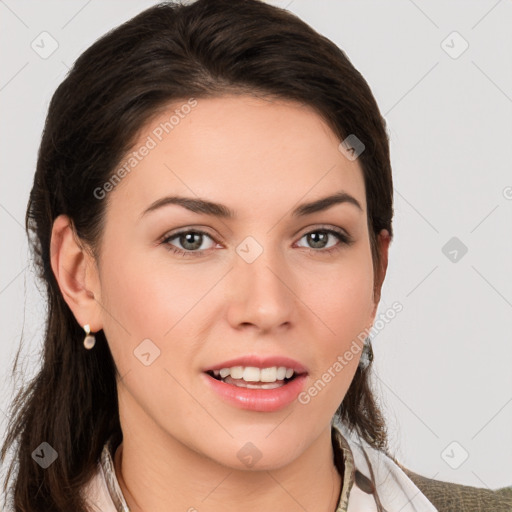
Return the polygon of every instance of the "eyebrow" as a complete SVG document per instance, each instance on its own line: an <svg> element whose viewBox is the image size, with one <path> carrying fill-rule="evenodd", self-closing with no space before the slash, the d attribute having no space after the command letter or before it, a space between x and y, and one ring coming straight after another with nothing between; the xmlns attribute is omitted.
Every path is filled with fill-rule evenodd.
<svg viewBox="0 0 512 512"><path fill-rule="evenodd" d="M141 218L147 214L168 205L175 204L183 207L195 213L208 215L225 219L232 219L236 217L236 212L224 205L199 198L192 198L180 196L166 196L155 201L141 214ZM362 212L363 210L358 200L343 190L334 194L308 203L304 203L295 208L292 212L292 217L302 217L326 210L337 204L352 204Z"/></svg>

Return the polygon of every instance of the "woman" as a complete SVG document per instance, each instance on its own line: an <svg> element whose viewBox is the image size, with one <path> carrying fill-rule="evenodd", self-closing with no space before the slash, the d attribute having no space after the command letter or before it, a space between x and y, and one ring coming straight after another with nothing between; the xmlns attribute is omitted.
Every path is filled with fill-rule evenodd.
<svg viewBox="0 0 512 512"><path fill-rule="evenodd" d="M97 41L78 60L53 97L46 122L26 219L35 257L48 290L48 319L42 368L28 389L18 397L2 455L17 441L11 507L18 511L183 511L251 510L364 511L511 510L512 499L505 489L496 492L430 480L405 469L388 451L385 423L369 384L373 352L367 336L377 312L392 233L392 183L386 127L367 83L338 48L290 13L255 0L200 0L190 5L163 4L150 8Z"/></svg>

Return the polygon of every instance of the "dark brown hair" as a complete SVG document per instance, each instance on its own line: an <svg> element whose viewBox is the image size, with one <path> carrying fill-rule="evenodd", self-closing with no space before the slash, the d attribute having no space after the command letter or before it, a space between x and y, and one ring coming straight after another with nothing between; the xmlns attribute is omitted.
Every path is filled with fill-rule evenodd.
<svg viewBox="0 0 512 512"><path fill-rule="evenodd" d="M39 150L36 170L26 215L26 227L38 274L46 286L48 308L41 367L33 380L16 396L11 407L11 419L1 455L3 461L11 448L15 452L3 490L12 478L10 505L17 512L85 512L79 490L93 474L104 443L111 436L120 443L122 436L118 414L116 379L118 374L103 331L97 332L95 350L85 350L82 343L84 333L61 294L49 261L52 223L59 214L69 215L79 239L97 255L106 201L95 199L94 191L107 181L134 143L141 128L169 103L186 98L218 97L224 94L251 94L296 101L314 108L341 141L353 133L366 145L358 160L364 174L370 238L375 275L381 264L376 242L377 233L386 228L392 236L392 182L386 126L368 84L337 46L289 12L256 0L200 0L189 5L164 3L153 6L100 38L79 57L52 97ZM376 449L388 450L385 423L369 384L369 369L358 368L348 391L336 414ZM43 441L48 443L59 453L56 461L44 470L30 456Z"/></svg>

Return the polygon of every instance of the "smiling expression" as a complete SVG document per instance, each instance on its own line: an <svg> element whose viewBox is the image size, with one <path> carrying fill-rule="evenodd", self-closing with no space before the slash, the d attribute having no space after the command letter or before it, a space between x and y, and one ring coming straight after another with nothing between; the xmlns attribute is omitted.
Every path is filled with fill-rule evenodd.
<svg viewBox="0 0 512 512"><path fill-rule="evenodd" d="M292 460L326 427L344 397L357 367L356 357L306 406L294 400L280 409L267 412L244 409L225 400L206 381L205 369L242 356L290 358L307 369L304 386L312 385L371 323L375 310L373 291L374 281L363 173L357 160L351 161L337 148L340 142L314 109L287 100L269 101L246 95L204 99L152 148L107 196L106 221L100 247L98 299L102 305L103 328L122 379L119 383L120 413L125 425L149 428L225 465L241 466L235 454L248 439L265 455L261 462L270 466ZM134 147L140 147L176 106L148 122ZM144 341L146 364L137 356Z"/></svg>

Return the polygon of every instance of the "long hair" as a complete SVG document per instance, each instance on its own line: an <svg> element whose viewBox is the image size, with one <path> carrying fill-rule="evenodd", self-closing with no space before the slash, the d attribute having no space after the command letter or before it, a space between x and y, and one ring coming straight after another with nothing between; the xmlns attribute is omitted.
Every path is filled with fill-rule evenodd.
<svg viewBox="0 0 512 512"><path fill-rule="evenodd" d="M376 235L384 228L392 235L393 191L386 124L366 81L337 46L288 11L257 0L199 0L191 4L162 3L149 8L97 40L77 60L51 99L39 150L35 174L27 208L25 224L38 276L45 286L48 307L40 369L30 383L18 393L12 403L7 434L0 454L3 461L11 449L14 454L4 486L13 510L27 512L86 512L80 489L91 478L105 441L113 436L119 443L123 438L119 421L116 382L117 370L102 330L97 333L95 350L85 351L82 344L84 333L63 298L50 265L50 246L53 221L61 213L69 216L77 236L96 254L103 228L105 203L94 194L109 178L135 142L140 129L171 102L192 97L197 98L217 97L227 94L254 94L296 101L312 107L325 120L341 142L353 133L366 147L357 159L363 170L374 272L381 268ZM386 426L370 385L371 364L367 369L358 368L347 393L336 414L376 449L387 450ZM55 462L44 470L31 455L45 441L59 454Z"/></svg>

